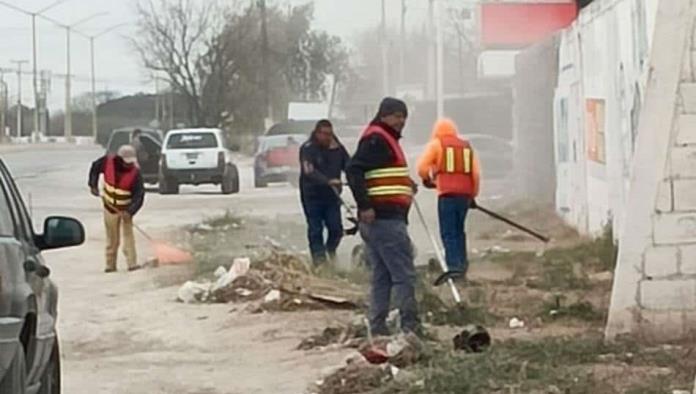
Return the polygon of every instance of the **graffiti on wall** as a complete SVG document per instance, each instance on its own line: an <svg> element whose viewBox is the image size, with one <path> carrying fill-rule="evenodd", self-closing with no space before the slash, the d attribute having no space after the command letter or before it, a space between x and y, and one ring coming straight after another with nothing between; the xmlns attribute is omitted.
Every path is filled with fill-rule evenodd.
<svg viewBox="0 0 696 394"><path fill-rule="evenodd" d="M586 120L587 150L588 158L597 163L606 164L606 148L605 99L586 99Z"/></svg>

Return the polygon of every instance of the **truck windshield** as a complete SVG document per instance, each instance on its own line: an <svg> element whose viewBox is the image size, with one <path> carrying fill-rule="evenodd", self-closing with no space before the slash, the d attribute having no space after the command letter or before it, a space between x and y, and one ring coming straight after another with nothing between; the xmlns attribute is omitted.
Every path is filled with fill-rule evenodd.
<svg viewBox="0 0 696 394"><path fill-rule="evenodd" d="M175 134L170 137L167 144L167 149L199 149L218 148L218 142L214 133L183 133L181 134Z"/></svg>

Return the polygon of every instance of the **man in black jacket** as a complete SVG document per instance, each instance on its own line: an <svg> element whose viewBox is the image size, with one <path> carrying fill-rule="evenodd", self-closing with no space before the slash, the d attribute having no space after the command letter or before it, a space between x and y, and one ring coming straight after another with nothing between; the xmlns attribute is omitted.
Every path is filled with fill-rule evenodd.
<svg viewBox="0 0 696 394"><path fill-rule="evenodd" d="M331 122L327 120L321 120L317 124L309 140L303 144L300 150L300 161L301 165L300 186L301 199L308 227L308 238L311 255L315 264L320 264L329 259L334 260L339 245L343 234L339 197L341 192L341 174L345 171L349 158L347 151L340 143L334 134ZM326 241L324 235L324 227L328 233Z"/></svg>
<svg viewBox="0 0 696 394"><path fill-rule="evenodd" d="M408 215L415 190L414 182L410 179L406 159L399 143L408 113L406 105L403 101L387 97L381 103L378 114L361 137L358 148L347 169L349 182L359 209L361 235L365 243L366 257L372 269L371 300L369 317L372 331L377 335L390 335L386 322L390 307L391 293L394 289L394 300L400 312L402 331L419 333L420 327L415 297L415 285L416 277L413 250L407 227Z"/></svg>
<svg viewBox="0 0 696 394"><path fill-rule="evenodd" d="M126 256L129 271L138 270L137 255L133 230L133 218L143 206L145 193L143 181L137 162L137 153L134 147L125 144L119 150L117 155L106 155L95 161L92 165L90 170L88 184L92 194L97 197L101 197L104 208L104 220L107 238L106 255L106 273L115 272L119 246L121 242L121 229L123 234L123 249ZM101 194L98 188L100 175L103 175L104 187Z"/></svg>

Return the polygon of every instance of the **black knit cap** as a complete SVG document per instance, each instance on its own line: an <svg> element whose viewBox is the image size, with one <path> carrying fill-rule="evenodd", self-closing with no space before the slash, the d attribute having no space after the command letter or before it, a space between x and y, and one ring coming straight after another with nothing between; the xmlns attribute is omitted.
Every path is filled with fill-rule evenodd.
<svg viewBox="0 0 696 394"><path fill-rule="evenodd" d="M382 100L379 109L379 111L376 118L379 119L383 117L391 115L395 113L403 113L407 118L408 114L407 104L402 100L391 97L387 97Z"/></svg>

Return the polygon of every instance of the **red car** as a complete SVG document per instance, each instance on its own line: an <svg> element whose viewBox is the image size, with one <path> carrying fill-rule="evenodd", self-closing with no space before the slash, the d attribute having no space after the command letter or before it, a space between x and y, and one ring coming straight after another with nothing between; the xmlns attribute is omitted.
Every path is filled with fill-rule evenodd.
<svg viewBox="0 0 696 394"><path fill-rule="evenodd" d="M273 182L289 182L296 186L299 180L299 150L302 143L307 139L307 135L297 134L280 134L278 135L266 136L260 137L257 152L255 156L254 173L255 187L262 188Z"/></svg>

